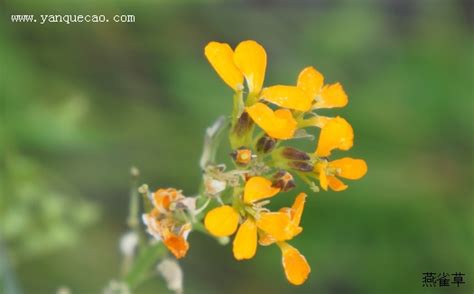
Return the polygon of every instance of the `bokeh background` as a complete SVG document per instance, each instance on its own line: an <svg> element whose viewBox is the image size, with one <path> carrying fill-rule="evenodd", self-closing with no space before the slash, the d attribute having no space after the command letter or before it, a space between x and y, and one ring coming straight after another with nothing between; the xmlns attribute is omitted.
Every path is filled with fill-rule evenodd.
<svg viewBox="0 0 474 294"><path fill-rule="evenodd" d="M219 246L213 239L197 233L190 235L191 249L183 262L185 293L471 293L474 289L473 120L474 69L473 40L473 6L471 1L410 1L406 0L362 1L244 1L180 2L112 0L108 1L5 0L3 4L0 39L2 90L0 151L2 162L0 173L0 262L8 278L16 281L20 290L26 293L53 293L62 285L77 293L100 293L110 280L119 276L121 260L117 241L126 230L130 165L141 169L141 181L153 187L180 187L188 194L195 193L200 180L199 159L204 130L221 114L230 113L231 92L209 66L203 55L203 47L210 40L230 42L234 47L240 40L255 39L266 47L268 56L267 84L294 82L300 69L311 64L321 71L329 82L341 81L349 95L349 106L326 114L339 114L351 122L355 130L355 146L346 154L367 159L370 171L363 180L351 183L348 191L311 194L303 220L304 233L291 242L305 254L313 270L305 285L293 288L285 280L277 247L261 248L254 259L244 262L234 261L230 247ZM135 14L136 23L78 24L32 24L10 23L10 14ZM421 287L422 272L465 272L466 284L458 288L430 289ZM167 293L163 280L157 276L138 289L136 293ZM279 198L277 206L292 203L293 193Z"/></svg>

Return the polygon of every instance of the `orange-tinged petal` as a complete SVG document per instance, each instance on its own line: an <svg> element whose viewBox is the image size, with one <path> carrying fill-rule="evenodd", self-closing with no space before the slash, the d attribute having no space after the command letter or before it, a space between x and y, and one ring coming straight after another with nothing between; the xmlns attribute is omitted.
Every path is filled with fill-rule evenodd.
<svg viewBox="0 0 474 294"><path fill-rule="evenodd" d="M310 267L304 256L295 248L285 242L281 242L276 244L278 244L282 252L282 262L285 273L287 279L290 283L295 285L299 285L303 284L306 280L308 276L311 271Z"/></svg>
<svg viewBox="0 0 474 294"><path fill-rule="evenodd" d="M246 182L244 190L244 199L243 199L245 203L251 203L262 199L271 197L277 194L281 189L272 187L272 182L265 178L256 176L251 178Z"/></svg>
<svg viewBox="0 0 474 294"><path fill-rule="evenodd" d="M329 187L334 191L342 191L347 189L349 187L346 185L340 180L336 177L334 176L327 176L328 182Z"/></svg>
<svg viewBox="0 0 474 294"><path fill-rule="evenodd" d="M210 63L214 69L226 84L230 86L235 91L242 89L244 76L238 67L234 64L234 53L231 47L225 43L211 42L206 45L205 50L205 55Z"/></svg>
<svg viewBox="0 0 474 294"><path fill-rule="evenodd" d="M173 188L169 188L167 189L159 189L155 192L152 195L152 200L154 207L161 211L168 210L171 202L179 199L183 197L183 196L180 191L177 190Z"/></svg>
<svg viewBox="0 0 474 294"><path fill-rule="evenodd" d="M348 102L348 98L341 84L339 82L334 84L324 86L321 92L320 96L318 100L315 104L313 108L317 109L320 108L331 108L342 107L346 106Z"/></svg>
<svg viewBox="0 0 474 294"><path fill-rule="evenodd" d="M271 108L266 105L262 103L257 103L245 109L255 123L267 133L270 137L283 140L292 138L296 129L297 125L296 120L292 116L290 111L285 109L280 109L274 112Z"/></svg>
<svg viewBox="0 0 474 294"><path fill-rule="evenodd" d="M324 79L323 75L313 67L307 67L301 71L298 77L297 83L297 87L308 93L313 99L319 94L323 85Z"/></svg>
<svg viewBox="0 0 474 294"><path fill-rule="evenodd" d="M319 137L318 146L316 151L316 155L323 157L329 156L333 149L349 150L353 144L353 136L354 138L353 130L351 126L344 118L337 117L327 122L322 129Z"/></svg>
<svg viewBox="0 0 474 294"><path fill-rule="evenodd" d="M348 179L355 180L362 178L366 174L367 170L367 165L365 161L361 159L356 159L347 157L330 162L330 166L337 169L337 175Z"/></svg>
<svg viewBox="0 0 474 294"><path fill-rule="evenodd" d="M257 227L270 235L277 241L289 240L293 237L291 229L291 219L289 214L284 212L262 212L257 222Z"/></svg>
<svg viewBox="0 0 474 294"><path fill-rule="evenodd" d="M291 215L292 221L295 226L299 226L303 212L307 194L302 192L296 197L291 210Z"/></svg>
<svg viewBox="0 0 474 294"><path fill-rule="evenodd" d="M261 45L256 42L252 40L248 40L240 43L236 48L234 54L234 62L243 74L247 82L250 93L259 93L262 88L265 75L266 68L267 58L265 50Z"/></svg>
<svg viewBox="0 0 474 294"><path fill-rule="evenodd" d="M185 238L181 236L177 236L173 234L168 235L163 241L165 245L172 253L175 257L179 259L185 256L189 248L189 244Z"/></svg>
<svg viewBox="0 0 474 294"><path fill-rule="evenodd" d="M307 111L311 108L313 97L309 94L298 87L293 86L279 85L264 88L261 94L261 98L272 103L282 107L296 110L301 111Z"/></svg>
<svg viewBox="0 0 474 294"><path fill-rule="evenodd" d="M257 249L257 227L254 221L248 218L239 228L233 242L233 252L234 256L237 260L248 259L252 258L255 254Z"/></svg>
<svg viewBox="0 0 474 294"><path fill-rule="evenodd" d="M207 230L214 236L223 237L231 235L236 231L238 225L239 219L239 215L231 206L225 205L215 208L208 212L205 218L204 223Z"/></svg>

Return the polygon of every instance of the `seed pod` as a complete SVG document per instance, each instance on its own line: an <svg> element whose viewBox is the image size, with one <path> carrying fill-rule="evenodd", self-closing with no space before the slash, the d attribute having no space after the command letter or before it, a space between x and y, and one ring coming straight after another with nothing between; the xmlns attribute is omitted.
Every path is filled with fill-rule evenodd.
<svg viewBox="0 0 474 294"><path fill-rule="evenodd" d="M292 147L285 147L282 152L282 154L285 158L295 160L299 160L303 161L311 159L310 158L310 156L305 152L304 152Z"/></svg>
<svg viewBox="0 0 474 294"><path fill-rule="evenodd" d="M276 188L280 188L282 192L286 192L296 187L293 177L290 173L284 170L281 170L275 174L273 178L275 179L272 186Z"/></svg>
<svg viewBox="0 0 474 294"><path fill-rule="evenodd" d="M271 151L272 151L276 144L276 139L274 139L266 135L265 135L259 139L256 146L257 152L264 153L268 153Z"/></svg>
<svg viewBox="0 0 474 294"><path fill-rule="evenodd" d="M293 162L289 162L289 166L297 170L304 172L309 172L313 171L314 168L313 165L308 162L302 161L291 161Z"/></svg>
<svg viewBox="0 0 474 294"><path fill-rule="evenodd" d="M241 166L245 166L249 164L252 158L252 151L249 149L244 147L240 147L239 149L234 150L231 154L231 156L236 163Z"/></svg>

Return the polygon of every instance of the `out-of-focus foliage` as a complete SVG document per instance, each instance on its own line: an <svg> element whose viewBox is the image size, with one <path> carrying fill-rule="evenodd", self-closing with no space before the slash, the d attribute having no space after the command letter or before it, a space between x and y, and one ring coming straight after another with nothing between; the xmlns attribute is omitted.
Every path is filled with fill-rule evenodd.
<svg viewBox="0 0 474 294"><path fill-rule="evenodd" d="M27 293L50 293L63 284L78 293L100 291L119 271L118 237L126 228L129 166L134 164L140 167L144 181L152 187L182 187L187 194L194 193L200 180L198 162L205 127L231 108L231 93L217 77L203 56L203 46L212 39L234 44L243 39L256 39L267 48L269 61L268 84L280 81L294 82L299 69L310 64L321 70L330 83L337 77L349 95L349 106L338 112L353 125L356 135L352 156L367 158L369 172L362 181L352 183L346 192L310 194L302 224L306 233L294 243L304 253L314 270L304 287L294 288L287 284L279 267L279 249L260 250L252 261L235 262L228 247L221 247L210 238L190 234L191 249L183 263L185 292L193 293L420 293L422 272L465 272L468 283L461 290L472 291L474 228L473 188L472 183L474 52L472 48L473 18L469 1L295 1L252 1L183 5L136 1L76 2L9 0L5 5L7 13L46 13L135 14L137 21L132 24L7 24L1 29L2 71L2 79L6 80L7 123L2 124L2 156L6 154L7 169L2 168L1 220L10 214L9 234L19 235L11 226L21 226L25 219L17 216L27 214L34 225L42 226L38 219L51 223L51 239L72 243L73 247L38 257L28 257L17 267L20 284ZM98 202L103 213L101 220L76 238L77 228L93 219L94 212L83 201ZM158 277L141 288L139 293L159 293L166 288ZM277 198L276 207L291 204L293 194ZM35 250L42 251L50 245L39 242ZM3 186L18 191L14 193L3 194ZM25 243L8 249L32 248ZM17 209L30 202L28 211ZM32 217L31 210L43 217Z"/></svg>
<svg viewBox="0 0 474 294"><path fill-rule="evenodd" d="M15 261L24 261L38 255L52 252L67 245L72 246L77 242L80 231L97 219L97 209L90 203L78 197L76 189L68 184L57 171L51 169L43 154L53 155L57 152L63 152L72 146L80 145L83 140L79 126L85 110L84 101L79 97L72 97L64 99L59 103L52 105L36 96L35 88L44 86L31 67L18 59L6 59L2 67L6 68L4 79L6 87L2 97L2 122L0 126L0 151L1 157L0 182L1 191L0 204L0 237ZM2 56L15 56L15 49L2 37L0 48Z"/></svg>

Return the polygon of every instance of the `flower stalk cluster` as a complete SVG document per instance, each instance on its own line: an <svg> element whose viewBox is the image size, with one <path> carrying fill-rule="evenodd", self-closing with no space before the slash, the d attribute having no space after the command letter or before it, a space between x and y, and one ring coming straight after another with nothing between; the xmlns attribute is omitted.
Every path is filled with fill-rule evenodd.
<svg viewBox="0 0 474 294"><path fill-rule="evenodd" d="M202 231L222 241L234 235L232 245L234 257L238 260L252 259L260 246L278 245L282 254L282 265L287 279L291 284L300 285L305 282L311 270L306 258L289 242L303 231L301 224L305 203L308 197L306 193L297 194L291 205L273 211L267 206L273 198L292 191L296 186L298 177L314 191L322 190L344 191L348 186L340 178L355 180L364 176L367 170L365 160L346 157L332 160L335 150L348 151L353 145L354 134L351 126L344 118L323 116L318 113L321 109L345 107L349 99L340 83L325 84L323 75L313 67L306 67L300 72L294 85L275 85L263 87L267 61L266 51L259 43L250 40L241 42L234 50L226 43L210 42L205 48L204 53L212 67L233 92L233 109L228 119L222 118L206 131L205 143L201 165L203 172L203 183L198 195L186 196L179 190L173 188L159 189L154 192L142 189L147 209L142 218L149 234L156 240L160 240L176 258L183 258L189 250L188 236L191 231ZM219 139L223 133L227 134L232 150L228 150L233 163L232 169L217 163L215 157ZM313 150L306 152L287 144L293 139L309 137L319 129L319 137Z"/></svg>

